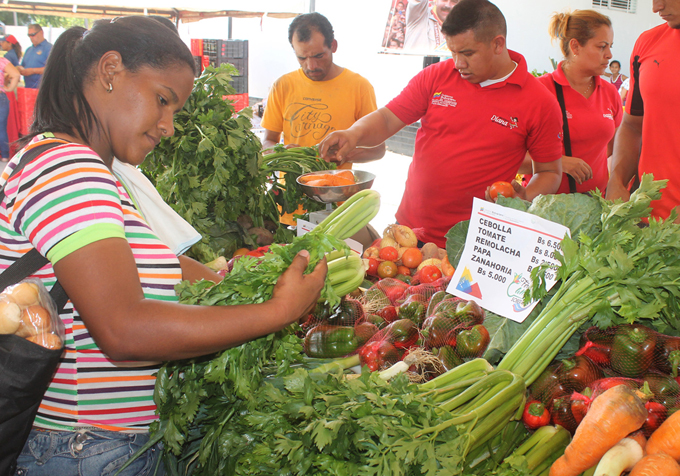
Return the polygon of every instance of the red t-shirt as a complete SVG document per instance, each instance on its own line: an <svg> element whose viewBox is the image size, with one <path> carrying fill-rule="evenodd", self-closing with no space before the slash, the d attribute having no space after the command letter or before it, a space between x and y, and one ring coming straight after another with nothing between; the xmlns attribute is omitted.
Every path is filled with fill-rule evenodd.
<svg viewBox="0 0 680 476"><path fill-rule="evenodd" d="M424 241L432 241L441 247L445 245L445 235L454 224L470 218L473 197L483 198L487 187L497 181L510 181L514 179L528 149L536 162L552 162L562 156L561 133L561 114L556 99L528 72L525 58L511 51L510 56L518 65L513 74L505 81L484 87L470 83L461 77L451 59L427 67L412 79L404 90L386 106L392 112L402 121L409 124L421 119L421 126L416 135L414 156L410 166L404 194L396 216L398 222L413 228L424 228Z"/></svg>
<svg viewBox="0 0 680 476"><path fill-rule="evenodd" d="M556 95L554 80L562 86L568 123L571 146L572 157L580 158L590 165L593 170L593 177L581 184L576 183L576 191L582 193L598 189L604 194L608 181L609 175L607 163L607 146L621 122L622 118L622 105L620 97L614 85L596 76L593 93L587 99L571 87L562 69L562 62L556 70L539 78L539 82L544 84L551 94ZM563 179L557 193L570 193L567 175L563 173Z"/></svg>
<svg viewBox="0 0 680 476"><path fill-rule="evenodd" d="M642 146L639 164L639 173L653 173L655 180L669 179L667 186L662 192L662 199L652 202L653 216L666 218L674 207L680 204L680 122L677 117L680 112L680 90L676 79L680 76L680 30L672 29L665 23L652 29L642 33L636 42L631 57L631 70L630 86L627 104L631 115L638 116L644 115L642 131Z"/></svg>

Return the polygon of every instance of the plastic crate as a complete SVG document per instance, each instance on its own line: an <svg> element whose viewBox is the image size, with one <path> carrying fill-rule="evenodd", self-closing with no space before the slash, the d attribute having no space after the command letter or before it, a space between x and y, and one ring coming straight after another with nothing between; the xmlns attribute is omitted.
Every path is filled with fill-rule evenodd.
<svg viewBox="0 0 680 476"><path fill-rule="evenodd" d="M219 47L219 55L224 58L248 58L248 40L221 40Z"/></svg>
<svg viewBox="0 0 680 476"><path fill-rule="evenodd" d="M38 89L18 87L17 90L17 110L19 117L19 135L23 136L27 134L32 123L33 119L35 104L38 92Z"/></svg>
<svg viewBox="0 0 680 476"><path fill-rule="evenodd" d="M233 102L233 106L237 112L249 106L249 96L247 92L243 94L231 95L224 96L224 100L230 100Z"/></svg>
<svg viewBox="0 0 680 476"><path fill-rule="evenodd" d="M248 76L232 76L232 85L236 91L237 94L241 94L248 93Z"/></svg>
<svg viewBox="0 0 680 476"><path fill-rule="evenodd" d="M202 56L193 56L194 62L194 66L195 76L198 77L202 73L203 67L203 60Z"/></svg>
<svg viewBox="0 0 680 476"><path fill-rule="evenodd" d="M238 71L238 76L242 76L247 77L248 75L248 58L225 58L219 57L218 61L218 65L225 64L225 63L232 64Z"/></svg>
<svg viewBox="0 0 680 476"><path fill-rule="evenodd" d="M202 40L203 50L203 54L212 54L217 55L218 51L218 42L222 40L208 39L204 39Z"/></svg>
<svg viewBox="0 0 680 476"><path fill-rule="evenodd" d="M203 52L203 40L199 39L191 39L191 52L193 56L202 56Z"/></svg>

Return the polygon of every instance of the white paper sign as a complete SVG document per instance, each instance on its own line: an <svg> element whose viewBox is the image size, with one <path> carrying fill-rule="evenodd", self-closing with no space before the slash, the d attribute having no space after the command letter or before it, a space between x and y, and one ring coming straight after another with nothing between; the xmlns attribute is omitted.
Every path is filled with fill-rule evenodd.
<svg viewBox="0 0 680 476"><path fill-rule="evenodd" d="M554 257L554 250L561 250L560 243L565 234L569 235L569 228L534 215L475 198L464 250L459 263L448 287L447 292L462 298L475 301L489 311L521 323L528 315L536 304L534 301L527 306L523 304L525 290L529 288L531 283L530 271L536 266L545 262L560 265ZM546 285L549 290L556 282L555 272L547 271L546 276Z"/></svg>
<svg viewBox="0 0 680 476"><path fill-rule="evenodd" d="M297 237L301 236L309 232L314 229L317 225L313 224L309 221L298 219L296 224L297 230ZM349 246L351 250L359 254L361 257L363 253L363 245L355 240L348 238L343 241Z"/></svg>

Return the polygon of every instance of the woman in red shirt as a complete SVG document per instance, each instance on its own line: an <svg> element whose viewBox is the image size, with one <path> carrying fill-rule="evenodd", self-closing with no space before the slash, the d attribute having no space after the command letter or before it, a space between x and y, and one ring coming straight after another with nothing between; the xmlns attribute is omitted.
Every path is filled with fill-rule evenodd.
<svg viewBox="0 0 680 476"><path fill-rule="evenodd" d="M552 39L559 40L564 59L553 72L540 77L539 81L560 100L559 93L561 89L563 118L567 126L564 130L563 181L557 193L588 192L597 189L604 193L609 175L607 160L613 148L614 135L622 119L622 105L617 89L608 81L601 78L612 57L613 32L609 18L593 10L576 10L571 12L553 14L549 29ZM525 160L519 173L532 173Z"/></svg>

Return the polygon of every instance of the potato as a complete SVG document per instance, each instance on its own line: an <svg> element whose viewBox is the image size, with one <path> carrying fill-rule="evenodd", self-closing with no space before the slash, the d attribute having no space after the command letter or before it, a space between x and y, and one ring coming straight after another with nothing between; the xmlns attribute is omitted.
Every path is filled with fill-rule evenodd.
<svg viewBox="0 0 680 476"><path fill-rule="evenodd" d="M41 333L50 332L52 328L51 317L49 311L39 305L33 305L23 310L21 317L21 323L16 333L18 336L26 338L30 336L34 336Z"/></svg>
<svg viewBox="0 0 680 476"><path fill-rule="evenodd" d="M13 334L18 330L21 323L21 308L15 303L4 300L0 300L0 334Z"/></svg>
<svg viewBox="0 0 680 476"><path fill-rule="evenodd" d="M9 296L16 304L23 308L38 304L39 304L39 289L36 283L28 282L22 282L13 287Z"/></svg>
<svg viewBox="0 0 680 476"><path fill-rule="evenodd" d="M60 349L63 345L61 338L57 335L52 333L41 333L33 336L27 337L27 340L40 345L48 349Z"/></svg>
<svg viewBox="0 0 680 476"><path fill-rule="evenodd" d="M439 259L439 248L435 243L429 242L425 243L421 249L421 253L423 254L423 261L430 259L435 258Z"/></svg>

